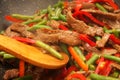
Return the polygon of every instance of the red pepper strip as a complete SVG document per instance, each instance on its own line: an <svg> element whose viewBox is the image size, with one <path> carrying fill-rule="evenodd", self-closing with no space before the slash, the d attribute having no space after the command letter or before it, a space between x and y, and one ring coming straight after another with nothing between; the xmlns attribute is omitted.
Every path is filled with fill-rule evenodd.
<svg viewBox="0 0 120 80"><path fill-rule="evenodd" d="M20 23L24 21L19 19L18 19L11 17L13 16L7 15L6 14L5 19L8 21L15 22L19 22Z"/></svg>
<svg viewBox="0 0 120 80"><path fill-rule="evenodd" d="M100 74L106 76L108 76L112 68L111 65L112 62L109 60L104 60L104 58L102 56L99 60L98 66L97 67L95 71L95 73Z"/></svg>
<svg viewBox="0 0 120 80"><path fill-rule="evenodd" d="M68 8L69 3L68 0L64 1L63 6L64 4L64 8Z"/></svg>
<svg viewBox="0 0 120 80"><path fill-rule="evenodd" d="M85 56L86 60L88 60L92 57L93 53L91 53L93 52L89 53Z"/></svg>
<svg viewBox="0 0 120 80"><path fill-rule="evenodd" d="M76 11L73 13L73 17L76 17L80 15L83 15L87 17L95 23L101 26L105 26L106 25L102 22L98 20L93 16L91 15L93 14L83 11Z"/></svg>
<svg viewBox="0 0 120 80"><path fill-rule="evenodd" d="M59 28L63 30L67 30L69 29L65 26L61 24L60 23Z"/></svg>
<svg viewBox="0 0 120 80"><path fill-rule="evenodd" d="M22 60L20 60L19 65L19 76L22 77L24 76L25 68L25 62Z"/></svg>
<svg viewBox="0 0 120 80"><path fill-rule="evenodd" d="M120 53L116 53L115 55L116 57L120 57Z"/></svg>
<svg viewBox="0 0 120 80"><path fill-rule="evenodd" d="M55 80L62 80L63 79L73 71L77 71L78 70L76 66L72 65L73 66L70 66L67 70L66 67L62 68L61 72L62 71L58 76L57 75Z"/></svg>
<svg viewBox="0 0 120 80"><path fill-rule="evenodd" d="M115 9L113 10L118 10L119 9L118 5L115 4L113 0L84 0L84 2L88 2L92 3L99 2L103 2L107 3Z"/></svg>
<svg viewBox="0 0 120 80"><path fill-rule="evenodd" d="M84 1L81 0L75 0L76 4L76 6L74 10L77 11L79 11L80 10L82 6L82 2Z"/></svg>
<svg viewBox="0 0 120 80"><path fill-rule="evenodd" d="M119 44L120 46L120 39L118 38L113 34L111 34L109 38L116 44Z"/></svg>
<svg viewBox="0 0 120 80"><path fill-rule="evenodd" d="M82 15L77 16L79 17L79 19L83 20L86 24L88 22L84 17L83 15Z"/></svg>
<svg viewBox="0 0 120 80"><path fill-rule="evenodd" d="M105 64L103 68L103 69L98 73L105 76L108 76L109 75L112 68L111 65L112 61L108 60L107 61L106 59Z"/></svg>
<svg viewBox="0 0 120 80"><path fill-rule="evenodd" d="M86 78L83 74L77 73L76 73L69 75L67 78L67 80L72 80L72 78L76 78L82 80L86 80Z"/></svg>
<svg viewBox="0 0 120 80"><path fill-rule="evenodd" d="M13 38L21 42L29 43L30 44L34 44L36 42L34 40L27 38L25 38L16 36L14 37Z"/></svg>
<svg viewBox="0 0 120 80"><path fill-rule="evenodd" d="M99 58L96 62L98 65L96 68L95 73L97 73L98 74L104 66L105 64L104 57Z"/></svg>
<svg viewBox="0 0 120 80"><path fill-rule="evenodd" d="M81 39L79 40L83 40L83 41L88 43L89 45L93 47L96 46L96 43L89 39L87 35L85 34L80 34L79 38Z"/></svg>

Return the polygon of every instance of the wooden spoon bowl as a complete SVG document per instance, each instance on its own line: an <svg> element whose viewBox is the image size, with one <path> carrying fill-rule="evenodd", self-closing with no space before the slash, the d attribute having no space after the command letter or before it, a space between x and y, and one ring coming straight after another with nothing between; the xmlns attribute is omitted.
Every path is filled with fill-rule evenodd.
<svg viewBox="0 0 120 80"><path fill-rule="evenodd" d="M0 50L3 50L13 55L18 58L27 62L36 66L49 69L56 69L61 67L65 65L65 63L66 65L69 59L68 57L65 53L61 53L63 57L63 60L60 60L54 57L48 53L48 54L43 53L38 49L34 47L20 42L14 39L10 38L6 36L0 35Z"/></svg>

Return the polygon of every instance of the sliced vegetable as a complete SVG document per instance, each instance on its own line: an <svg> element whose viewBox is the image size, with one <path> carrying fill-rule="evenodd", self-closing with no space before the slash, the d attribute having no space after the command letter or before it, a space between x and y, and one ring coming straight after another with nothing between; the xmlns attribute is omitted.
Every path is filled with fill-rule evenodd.
<svg viewBox="0 0 120 80"><path fill-rule="evenodd" d="M96 43L89 39L87 35L85 34L80 34L79 38L84 41L88 43L89 45L93 47L96 46Z"/></svg>
<svg viewBox="0 0 120 80"><path fill-rule="evenodd" d="M91 72L90 77L91 79L94 80L118 80L120 79L116 78L105 76L100 75L92 73Z"/></svg>
<svg viewBox="0 0 120 80"><path fill-rule="evenodd" d="M109 38L116 44L119 44L120 46L120 39L118 38L113 34L111 34Z"/></svg>
<svg viewBox="0 0 120 80"><path fill-rule="evenodd" d="M79 57L73 48L73 47L70 46L68 49L72 56L78 64L83 70L88 71L88 67L82 59L80 58Z"/></svg>
<svg viewBox="0 0 120 80"><path fill-rule="evenodd" d="M62 55L55 50L53 48L46 44L42 42L37 40L36 42L35 40L35 45L36 45L43 48L48 51L54 56L59 59L63 59Z"/></svg>
<svg viewBox="0 0 120 80"><path fill-rule="evenodd" d="M25 62L22 60L20 60L19 63L19 76L22 77L24 76L25 70Z"/></svg>

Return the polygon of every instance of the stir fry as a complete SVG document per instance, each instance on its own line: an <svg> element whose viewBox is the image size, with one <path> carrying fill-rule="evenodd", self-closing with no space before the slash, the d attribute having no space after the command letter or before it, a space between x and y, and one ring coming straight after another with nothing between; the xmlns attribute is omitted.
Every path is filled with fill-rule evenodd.
<svg viewBox="0 0 120 80"><path fill-rule="evenodd" d="M113 0L75 0L69 1L65 0L67 1L59 1L54 5L49 5L46 9L38 10L33 15L29 15L15 14L6 15L5 18L7 21L11 22L11 24L6 30L1 32L1 34L12 38L29 45L33 45L37 48L38 48L44 53L50 52L53 56L61 60L62 58L61 54L59 53L63 52L66 53L69 57L69 62L64 66L59 69L51 70L38 67L30 64L22 60L15 58L15 56L9 54L4 51L1 51L0 54L2 59L7 61L8 60L13 60L12 62L15 66L16 67L6 71L4 75L4 79L7 80L11 79L16 80L120 80L120 12L119 7L115 4Z"/></svg>

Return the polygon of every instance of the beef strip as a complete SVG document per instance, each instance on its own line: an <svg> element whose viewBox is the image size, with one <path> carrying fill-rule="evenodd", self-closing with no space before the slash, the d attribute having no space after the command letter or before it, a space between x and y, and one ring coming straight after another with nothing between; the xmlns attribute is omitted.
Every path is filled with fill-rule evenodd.
<svg viewBox="0 0 120 80"><path fill-rule="evenodd" d="M21 36L31 38L34 36L31 32L27 31L28 26L26 25L24 25L20 23L13 23L12 25L8 27L9 28L5 31L5 35L12 37L15 36Z"/></svg>
<svg viewBox="0 0 120 80"><path fill-rule="evenodd" d="M91 35L91 36L100 35L100 36L104 34L102 33L104 33L102 28L100 27L92 27L87 25L87 24L80 20L78 20L73 17L72 18L72 13L69 11L67 15L67 21L70 26L75 30L80 33Z"/></svg>
<svg viewBox="0 0 120 80"><path fill-rule="evenodd" d="M38 29L36 33L36 36L33 38L36 40L40 40L46 43L56 43L61 42L65 43L69 45L78 45L82 42L81 41L79 38L79 34L75 32L71 31L59 30L54 30L42 29Z"/></svg>
<svg viewBox="0 0 120 80"><path fill-rule="evenodd" d="M4 80L8 80L12 78L18 77L19 73L18 69L10 69L12 70L7 70L4 75L3 78Z"/></svg>
<svg viewBox="0 0 120 80"><path fill-rule="evenodd" d="M113 46L119 53L120 51L120 45L116 44L113 44Z"/></svg>
<svg viewBox="0 0 120 80"><path fill-rule="evenodd" d="M96 47L92 47L87 43L82 43L82 45L85 51L86 50L88 52L100 53L100 52Z"/></svg>
<svg viewBox="0 0 120 80"><path fill-rule="evenodd" d="M116 63L112 63L112 67L114 67L120 70L120 65Z"/></svg>
<svg viewBox="0 0 120 80"><path fill-rule="evenodd" d="M59 24L59 22L55 20L50 20L52 21L48 21L47 24L47 25L52 27L54 29L59 29L60 22Z"/></svg>
<svg viewBox="0 0 120 80"><path fill-rule="evenodd" d="M111 13L103 12L99 10L89 10L91 9L87 10L89 9L84 9L83 11L89 12L93 14L93 16L94 16L100 20L101 21L102 21L108 25L112 28L119 28L120 30L120 13L114 14L116 13Z"/></svg>
<svg viewBox="0 0 120 80"><path fill-rule="evenodd" d="M117 52L117 50L115 49L103 49L101 53L104 54L110 54L110 55L118 53Z"/></svg>
<svg viewBox="0 0 120 80"><path fill-rule="evenodd" d="M102 39L97 41L97 43L96 41L97 47L104 47L107 42L109 38L110 34L106 33L102 36Z"/></svg>

